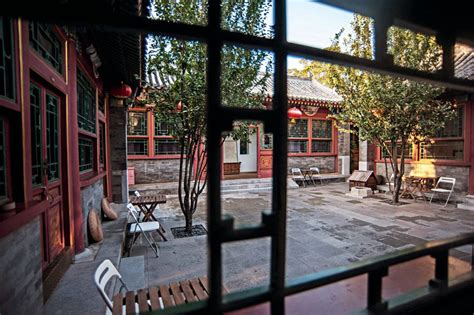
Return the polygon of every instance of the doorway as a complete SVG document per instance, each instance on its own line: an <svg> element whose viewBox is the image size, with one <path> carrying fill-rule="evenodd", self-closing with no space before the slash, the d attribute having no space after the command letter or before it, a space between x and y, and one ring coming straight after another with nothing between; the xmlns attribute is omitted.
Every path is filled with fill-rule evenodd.
<svg viewBox="0 0 474 315"><path fill-rule="evenodd" d="M254 133L249 136L249 142L239 140L237 141L238 155L238 161L241 162L240 167L240 172L242 173L257 172L257 133Z"/></svg>
<svg viewBox="0 0 474 315"><path fill-rule="evenodd" d="M62 147L66 135L61 131L64 124L63 114L63 102L59 95L38 82L32 81L30 85L31 153L33 200L47 200L47 209L40 215L41 229L41 242L42 264L43 270L49 267L62 252L65 247L65 221L64 208L66 192L64 182L65 178L62 163L65 159Z"/></svg>

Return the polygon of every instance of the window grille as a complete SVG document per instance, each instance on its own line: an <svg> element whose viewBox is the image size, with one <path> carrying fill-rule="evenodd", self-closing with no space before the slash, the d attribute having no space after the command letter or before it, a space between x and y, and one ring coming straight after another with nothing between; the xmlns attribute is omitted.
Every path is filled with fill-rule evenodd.
<svg viewBox="0 0 474 315"><path fill-rule="evenodd" d="M38 22L29 22L29 30L30 46L41 55L41 57L49 63L56 70L60 73L63 73L63 59L62 44L55 33L52 25L49 25Z"/></svg>
<svg viewBox="0 0 474 315"><path fill-rule="evenodd" d="M46 96L46 137L47 163L48 163L47 167L48 181L53 181L59 179L60 175L59 148L59 102L58 98L47 93Z"/></svg>
<svg viewBox="0 0 474 315"><path fill-rule="evenodd" d="M96 110L95 93L95 89L82 71L77 67L77 105L78 127L83 130L88 132L95 133L96 131Z"/></svg>
<svg viewBox="0 0 474 315"><path fill-rule="evenodd" d="M94 162L93 164L94 157L93 159L94 153L93 155L94 142L93 140L87 137L80 137L79 140L79 169L81 173L88 172L92 170L93 170Z"/></svg>
<svg viewBox="0 0 474 315"><path fill-rule="evenodd" d="M15 70L14 51L14 45L13 36L12 23L11 19L0 16L0 96L11 100L15 99L15 83L16 81L15 76L16 68Z"/></svg>
<svg viewBox="0 0 474 315"><path fill-rule="evenodd" d="M31 152L32 174L32 182L33 186L37 186L42 184L42 135L41 102L41 89L33 83L30 83L30 113L31 135Z"/></svg>

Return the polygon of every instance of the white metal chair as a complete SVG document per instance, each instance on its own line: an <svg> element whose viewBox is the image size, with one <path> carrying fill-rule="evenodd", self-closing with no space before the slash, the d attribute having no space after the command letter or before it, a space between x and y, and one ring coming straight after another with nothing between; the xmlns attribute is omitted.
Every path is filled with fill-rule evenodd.
<svg viewBox="0 0 474 315"><path fill-rule="evenodd" d="M301 181L303 185L303 187L306 187L305 180L305 178L303 174L302 173L300 168L291 168L291 172L293 180L296 182Z"/></svg>
<svg viewBox="0 0 474 315"><path fill-rule="evenodd" d="M448 194L444 207L446 207L448 203L450 198L454 191L454 187L456 182L456 178L444 177L440 177L436 184L435 188L431 189L432 194L430 200L430 204L435 194L438 194L438 198L441 202L441 200L439 196L443 193ZM440 184L443 185L448 188L444 188L440 187Z"/></svg>
<svg viewBox="0 0 474 315"><path fill-rule="evenodd" d="M314 185L315 185L315 178L320 180L321 185L323 184L322 175L321 177L320 171L318 167L311 167L310 170L310 177Z"/></svg>
<svg viewBox="0 0 474 315"><path fill-rule="evenodd" d="M121 283L120 292L124 287L126 291L129 291L125 283L122 279L122 277L116 268L110 260L106 259L98 266L95 272L94 277L94 281L97 287L109 310L112 311L113 305L111 300L105 291L107 284L115 275Z"/></svg>
<svg viewBox="0 0 474 315"><path fill-rule="evenodd" d="M133 239L129 250L128 250L130 254L135 241L138 236L137 234L142 233L148 243L154 252L157 258L159 254L158 246L151 233L151 232L159 230L160 226L159 222L155 221L143 222L139 220L139 213L130 202L127 206L129 213L134 219L134 223L130 223L128 232L133 235Z"/></svg>
<svg viewBox="0 0 474 315"><path fill-rule="evenodd" d="M140 191L135 190L134 193L134 194L136 197L140 197L142 195L138 192Z"/></svg>

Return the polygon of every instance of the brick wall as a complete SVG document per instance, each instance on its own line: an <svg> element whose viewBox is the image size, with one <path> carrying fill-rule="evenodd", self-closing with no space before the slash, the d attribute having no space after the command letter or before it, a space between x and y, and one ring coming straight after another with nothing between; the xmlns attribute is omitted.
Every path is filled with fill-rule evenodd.
<svg viewBox="0 0 474 315"><path fill-rule="evenodd" d="M84 233L83 233L86 246L90 244L89 239L90 241L88 230L87 217L88 219L89 210L94 207L100 215L102 210L101 207L101 202L104 197L103 181L104 180L100 179L93 184L82 189L81 190L81 201L83 212L83 217L85 221L84 228Z"/></svg>
<svg viewBox="0 0 474 315"><path fill-rule="evenodd" d="M315 167L319 167L321 173L331 173L335 172L335 166L336 160L334 156L324 157L310 157L302 156L304 157L292 156L288 156L288 168L296 167L303 168Z"/></svg>
<svg viewBox="0 0 474 315"><path fill-rule="evenodd" d="M155 183L164 182L169 182L178 181L179 171L179 159L161 159L159 160L129 160L128 162L129 166L133 166L135 174L135 184Z"/></svg>
<svg viewBox="0 0 474 315"><path fill-rule="evenodd" d="M457 191L465 192L468 190L469 174L469 167L447 166L437 166L430 164L405 164L405 175L409 175L420 174L428 176L443 176L456 178L456 182L455 189ZM381 175L385 177L385 167L384 163L377 163L376 168L376 174ZM389 178L392 172L390 165L388 165Z"/></svg>
<svg viewBox="0 0 474 315"><path fill-rule="evenodd" d="M40 243L40 229L39 216L17 230L0 239L0 273L1 277L0 292L0 312L2 315L15 314L40 314L42 310L43 300L42 277Z"/></svg>

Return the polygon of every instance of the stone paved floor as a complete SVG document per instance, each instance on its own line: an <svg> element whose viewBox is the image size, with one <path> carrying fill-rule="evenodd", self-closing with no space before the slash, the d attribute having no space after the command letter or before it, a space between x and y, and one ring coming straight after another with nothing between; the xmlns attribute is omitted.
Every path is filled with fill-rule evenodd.
<svg viewBox="0 0 474 315"><path fill-rule="evenodd" d="M441 205L430 205L421 201L410 201L404 206L393 206L382 202L385 195L362 200L345 196L347 189L347 183L335 183L327 185L289 190L288 195L287 228L287 279L333 267L342 265L420 244L430 240L439 239L474 231L474 212L455 208L451 205L444 209ZM155 258L152 251L137 243L133 250L133 255L145 255L145 287L207 274L207 240L205 236L180 239L173 239L169 228L184 225L177 198L170 198L157 214L167 231L169 242L160 242L160 257ZM226 244L223 248L224 272L224 284L231 291L269 284L270 241L265 239ZM223 212L235 215L237 225L260 222L260 211L270 208L271 192L266 192L225 195L222 202ZM205 198L201 198L195 217L195 224L206 224ZM470 258L471 247L453 250L451 255L465 259Z"/></svg>

